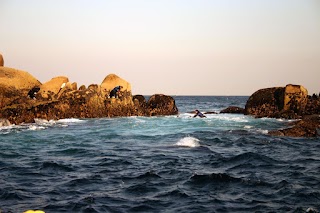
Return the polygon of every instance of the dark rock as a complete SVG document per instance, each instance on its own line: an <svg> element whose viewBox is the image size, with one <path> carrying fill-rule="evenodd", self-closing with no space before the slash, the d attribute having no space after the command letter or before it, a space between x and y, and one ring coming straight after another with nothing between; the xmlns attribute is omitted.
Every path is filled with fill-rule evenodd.
<svg viewBox="0 0 320 213"><path fill-rule="evenodd" d="M249 98L246 104L245 109L245 114L253 115L257 117L273 117L283 109L284 102L283 97L284 99L284 88L282 87L275 87L273 88L261 89L252 94Z"/></svg>
<svg viewBox="0 0 320 213"><path fill-rule="evenodd" d="M225 109L220 111L220 113L229 113L240 114L244 114L245 110L245 109L235 106L231 106Z"/></svg>
<svg viewBox="0 0 320 213"><path fill-rule="evenodd" d="M149 115L153 116L166 115L174 115L178 114L178 109L176 106L175 101L171 96L167 96L162 94L157 94L151 96L147 103L147 108L149 112Z"/></svg>
<svg viewBox="0 0 320 213"><path fill-rule="evenodd" d="M136 112L137 115L146 115L148 114L147 107L147 103L145 97L141 95L136 95L132 98Z"/></svg>
<svg viewBox="0 0 320 213"><path fill-rule="evenodd" d="M275 136L280 136L299 137L315 137L319 136L320 120L320 119L319 115L315 115L311 116L307 116L305 117L301 120L291 123L292 127L286 129L271 131L270 130L269 134Z"/></svg>
<svg viewBox="0 0 320 213"><path fill-rule="evenodd" d="M263 89L259 90L250 96L246 104L245 109L245 114L253 115L256 117L273 117L280 118L296 119L301 118L302 115L305 114L307 103L308 105L307 90L302 86L289 84L284 87L278 87Z"/></svg>
<svg viewBox="0 0 320 213"><path fill-rule="evenodd" d="M219 114L217 112L211 111L207 111L209 112L204 112L204 114ZM194 112L195 114L195 111Z"/></svg>
<svg viewBox="0 0 320 213"><path fill-rule="evenodd" d="M4 66L4 60L2 54L0 54L0 66Z"/></svg>

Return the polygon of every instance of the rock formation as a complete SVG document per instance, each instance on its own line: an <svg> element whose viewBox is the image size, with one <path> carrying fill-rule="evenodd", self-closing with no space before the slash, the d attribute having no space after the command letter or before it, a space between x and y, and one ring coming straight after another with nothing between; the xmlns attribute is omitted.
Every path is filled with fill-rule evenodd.
<svg viewBox="0 0 320 213"><path fill-rule="evenodd" d="M65 118L91 118L102 117L131 116L136 115L140 116L161 115L168 115L177 114L178 112L174 99L171 96L159 95L152 96L147 103L143 96L138 96L132 97L130 83L113 74L107 76L104 80L101 85L93 84L87 87L83 86L77 91L77 83L70 83L68 78L63 76L54 78L47 82L42 84L28 73L7 68L0 68L0 98L4 99L7 98L6 101L1 101L0 118L6 118L10 122L14 124L27 123L32 123L36 119L55 120ZM114 87L120 85L122 88L118 98L110 98L109 93ZM37 87L41 88L33 99L27 96L28 91Z"/></svg>
<svg viewBox="0 0 320 213"><path fill-rule="evenodd" d="M277 87L258 90L258 91L251 95L246 104L245 109L245 113L257 117L269 117L291 119L301 119L297 122L294 122L292 127L285 129L272 131L268 134L280 136L303 137L315 137L319 135L318 130L317 130L320 126L320 121L319 117L320 111L320 99L317 95L308 96L308 91L302 86L289 84L284 87Z"/></svg>
<svg viewBox="0 0 320 213"><path fill-rule="evenodd" d="M245 113L251 115L258 117L272 117L295 118L300 118L304 113L307 105L308 97L307 99L308 94L307 90L302 86L289 84L285 87L278 87L263 89L259 90L250 96L246 104L245 109Z"/></svg>
<svg viewBox="0 0 320 213"><path fill-rule="evenodd" d="M40 90L37 96L38 100L39 98L47 100L52 100L57 98L60 92L62 92L63 88L64 90L66 85L69 81L68 77L60 76L58 77L52 78L52 79L46 82L40 86Z"/></svg>
<svg viewBox="0 0 320 213"><path fill-rule="evenodd" d="M1 108L8 105L22 103L26 102L28 97L27 98L28 91L34 87L38 87L42 84L40 82L27 72L6 67L0 67L0 108Z"/></svg>
<svg viewBox="0 0 320 213"><path fill-rule="evenodd" d="M0 54L0 67L4 66L4 60L2 54Z"/></svg>
<svg viewBox="0 0 320 213"><path fill-rule="evenodd" d="M220 113L227 113L240 114L244 114L245 110L242 108L235 106L231 106L225 109L220 111Z"/></svg>
<svg viewBox="0 0 320 213"><path fill-rule="evenodd" d="M299 137L316 137L320 135L319 131L320 127L320 118L317 114L313 116L308 116L304 117L304 119L296 121L291 123L292 127L287 128L285 129L270 131L269 134L275 136L280 136Z"/></svg>
<svg viewBox="0 0 320 213"><path fill-rule="evenodd" d="M158 94L151 96L147 103L147 110L148 110L150 115L152 116L161 115L173 115L178 114L178 110L176 106L175 101L171 96L167 96L162 94Z"/></svg>

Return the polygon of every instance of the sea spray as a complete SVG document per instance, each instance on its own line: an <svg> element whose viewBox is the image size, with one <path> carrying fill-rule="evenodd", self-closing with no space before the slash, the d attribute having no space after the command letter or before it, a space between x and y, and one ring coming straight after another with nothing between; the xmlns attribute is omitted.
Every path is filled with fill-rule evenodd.
<svg viewBox="0 0 320 213"><path fill-rule="evenodd" d="M190 147L194 148L195 147L199 147L200 145L199 140L196 138L188 136L189 137L185 137L179 140L176 144L178 146Z"/></svg>

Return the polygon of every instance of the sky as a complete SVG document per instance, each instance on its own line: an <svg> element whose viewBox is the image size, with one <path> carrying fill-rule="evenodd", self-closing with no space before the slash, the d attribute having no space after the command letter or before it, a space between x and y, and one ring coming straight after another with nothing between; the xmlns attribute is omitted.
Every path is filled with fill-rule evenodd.
<svg viewBox="0 0 320 213"><path fill-rule="evenodd" d="M320 92L320 0L139 0L0 0L0 50L5 62L5 66L27 71L43 83L57 76L67 76L71 82L76 82L80 85L100 84L107 75L113 73L131 83L133 94L151 95L160 93L170 95L250 95L259 89L294 84L303 85L311 94Z"/></svg>

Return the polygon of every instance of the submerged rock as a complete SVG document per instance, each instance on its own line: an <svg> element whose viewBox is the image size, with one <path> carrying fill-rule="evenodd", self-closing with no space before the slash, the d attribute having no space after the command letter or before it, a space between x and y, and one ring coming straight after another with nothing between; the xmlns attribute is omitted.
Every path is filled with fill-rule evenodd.
<svg viewBox="0 0 320 213"><path fill-rule="evenodd" d="M229 106L229 107L220 111L220 113L227 113L240 114L244 114L245 111L246 110L240 107L234 106Z"/></svg>

